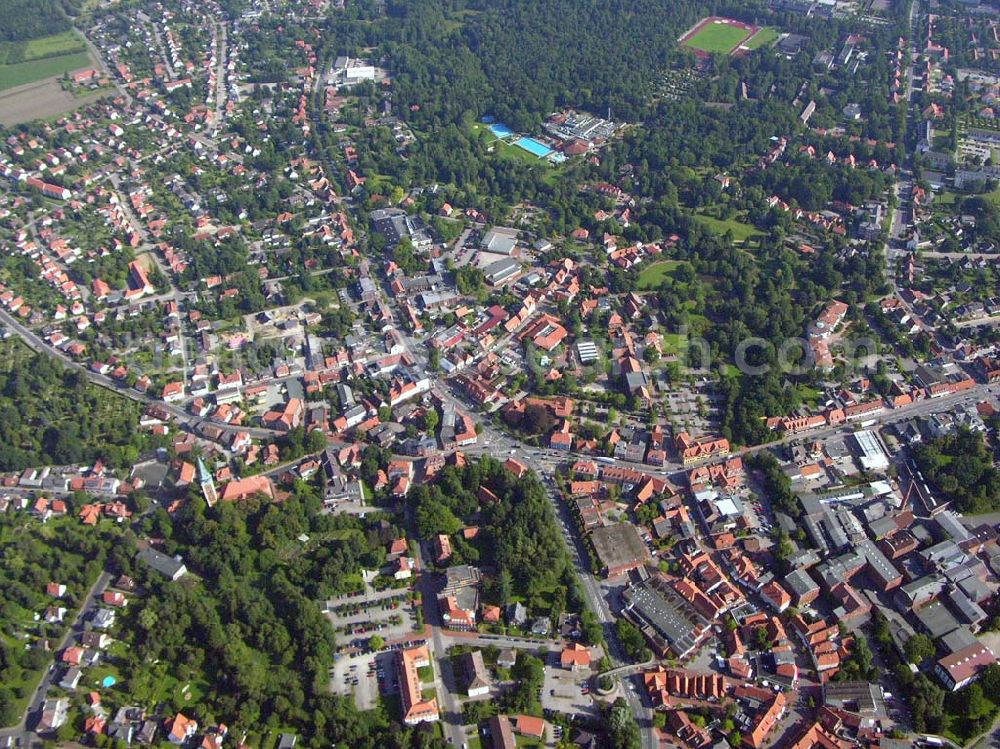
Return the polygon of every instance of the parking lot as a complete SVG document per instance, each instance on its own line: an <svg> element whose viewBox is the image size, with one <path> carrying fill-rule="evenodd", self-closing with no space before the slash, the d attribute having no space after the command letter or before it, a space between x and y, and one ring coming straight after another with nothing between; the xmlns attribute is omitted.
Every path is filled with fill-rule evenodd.
<svg viewBox="0 0 1000 749"><path fill-rule="evenodd" d="M677 424L682 424L685 429L693 434L712 433L717 429L720 415L719 410L722 403L722 396L707 387L697 386L664 390L667 412Z"/></svg>
<svg viewBox="0 0 1000 749"><path fill-rule="evenodd" d="M590 694L582 694L585 689L589 692L589 683L590 671L573 672L560 666L557 655L550 655L547 660L541 700L543 708L569 714L597 716L598 710Z"/></svg>
<svg viewBox="0 0 1000 749"><path fill-rule="evenodd" d="M744 489L739 495L744 507L745 517L752 528L757 528L765 534L770 534L773 527L768 507L764 503L762 496L751 491Z"/></svg>
<svg viewBox="0 0 1000 749"><path fill-rule="evenodd" d="M403 639L416 628L416 614L409 598L410 590L397 590L388 590L338 598L327 602L324 611L334 629L342 649L363 648L372 636L377 635L389 643Z"/></svg>
<svg viewBox="0 0 1000 749"><path fill-rule="evenodd" d="M398 691L395 663L395 651L390 650L377 653L359 653L338 655L330 671L332 692L339 695L353 696L355 703L360 710L367 710L376 708L379 691L389 695Z"/></svg>

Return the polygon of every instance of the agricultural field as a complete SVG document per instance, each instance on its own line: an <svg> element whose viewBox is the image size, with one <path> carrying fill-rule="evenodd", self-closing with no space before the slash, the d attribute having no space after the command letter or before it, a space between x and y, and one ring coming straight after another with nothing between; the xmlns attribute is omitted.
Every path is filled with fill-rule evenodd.
<svg viewBox="0 0 1000 749"><path fill-rule="evenodd" d="M0 91L2 91L67 73L93 64L83 39L77 31L71 30L27 41L0 43Z"/></svg>
<svg viewBox="0 0 1000 749"><path fill-rule="evenodd" d="M85 51L18 63L0 65L0 91L6 90L52 77L61 76L68 72L92 65L90 55Z"/></svg>
<svg viewBox="0 0 1000 749"><path fill-rule="evenodd" d="M29 70L21 71L22 67L28 69L35 68L52 61L46 60L41 62L23 63L16 66L0 66L0 125L11 126L37 119L44 119L58 116L100 97L102 92L95 92L78 98L70 92L63 89L56 74L49 74L33 82L4 86L3 81L10 68L19 68L15 72L19 78L38 79L39 75L31 75ZM82 64L73 64L70 69L75 70L85 66L90 62L87 53L78 53L83 60ZM61 57L53 60L65 59Z"/></svg>

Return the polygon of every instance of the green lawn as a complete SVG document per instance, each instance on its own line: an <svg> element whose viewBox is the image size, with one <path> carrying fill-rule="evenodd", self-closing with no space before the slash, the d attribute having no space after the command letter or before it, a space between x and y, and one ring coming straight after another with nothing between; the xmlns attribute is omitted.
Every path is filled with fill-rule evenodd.
<svg viewBox="0 0 1000 749"><path fill-rule="evenodd" d="M733 219L724 220L695 213L694 218L710 230L720 235L724 235L727 231L731 231L735 242L746 244L747 240L753 237L762 236L762 232L752 225Z"/></svg>
<svg viewBox="0 0 1000 749"><path fill-rule="evenodd" d="M287 726L281 726L271 730L259 740L259 745L260 749L275 749L279 741L281 734L285 733L292 734L296 734L295 729Z"/></svg>
<svg viewBox="0 0 1000 749"><path fill-rule="evenodd" d="M452 32L462 28L465 25L467 17L479 15L480 11L469 9L464 9L453 12L447 15L443 28L446 33Z"/></svg>
<svg viewBox="0 0 1000 749"><path fill-rule="evenodd" d="M76 53L9 65L0 65L0 91L55 76L59 76L71 71L93 65L89 53L83 51Z"/></svg>
<svg viewBox="0 0 1000 749"><path fill-rule="evenodd" d="M4 615L5 631L0 632L0 646L15 650L23 650L28 643L35 643L38 639L33 632L41 625L33 619L36 612L44 612L46 606L53 602L39 590L37 598L31 601L26 601L24 606L9 600L9 606ZM19 718L27 707L29 699L52 661L46 660L40 669L35 670L15 668L16 676L9 678L3 685L22 695L14 700L15 713ZM0 532L0 549L9 541L14 533L30 533L38 536L42 540L54 544L59 535L61 527L67 524L77 522L72 516L55 519L42 526L34 524L29 528L22 529L6 526ZM78 611L74 608L64 603L68 609L65 616L65 626L72 622ZM32 629L32 635L23 638L16 635ZM51 642L57 642L64 630L60 630ZM95 581L91 580L86 583L86 589Z"/></svg>
<svg viewBox="0 0 1000 749"><path fill-rule="evenodd" d="M770 27L763 27L752 37L746 42L745 46L750 49L753 50L772 44L776 41L779 35L778 31Z"/></svg>
<svg viewBox="0 0 1000 749"><path fill-rule="evenodd" d="M497 139L489 130L487 125L479 122L471 122L470 127L473 134L485 139L489 147L493 148L493 152L499 157L517 160L529 165L544 167L543 180L550 185L554 184L559 173L559 169L547 158L540 158L519 147L505 141Z"/></svg>
<svg viewBox="0 0 1000 749"><path fill-rule="evenodd" d="M101 688L101 684L106 677L110 676L114 678L116 682L115 687L121 687L124 682L121 674L117 667L109 663L104 663L86 671L80 683L81 689L85 687L93 689Z"/></svg>
<svg viewBox="0 0 1000 749"><path fill-rule="evenodd" d="M313 534L310 538L311 541L318 543L336 541L346 541L356 537L360 539L364 539L364 535L361 530L351 528L330 531L322 533Z"/></svg>
<svg viewBox="0 0 1000 749"><path fill-rule="evenodd" d="M195 705L200 703L208 687L208 683L195 679L181 681L172 675L167 674L161 681L156 696L151 702L156 703L170 701L179 706L188 704Z"/></svg>
<svg viewBox="0 0 1000 749"><path fill-rule="evenodd" d="M957 201L959 197L958 193L948 189L944 189L935 195L933 206L947 206L954 205Z"/></svg>
<svg viewBox="0 0 1000 749"><path fill-rule="evenodd" d="M818 402L821 395L821 392L815 388L804 385L798 385L797 390L799 396L803 401L812 405L816 405Z"/></svg>
<svg viewBox="0 0 1000 749"><path fill-rule="evenodd" d="M29 700L45 672L46 667L36 671L25 670L21 672L21 678L9 680L3 685L23 695L22 697L14 699L13 704L15 713L19 718L27 708ZM24 643L16 641L11 644L16 646L23 647Z"/></svg>
<svg viewBox="0 0 1000 749"><path fill-rule="evenodd" d="M490 145L494 147L497 154L504 157L519 160L531 165L541 165L547 168L552 168L552 163L546 158L540 158L532 154L524 149L504 141L498 140Z"/></svg>
<svg viewBox="0 0 1000 749"><path fill-rule="evenodd" d="M698 31L694 36L684 42L684 46L697 50L712 53L728 53L732 50L743 40L747 32L741 28L722 23L709 23Z"/></svg>
<svg viewBox="0 0 1000 749"><path fill-rule="evenodd" d="M686 342L686 336L679 333L663 334L661 338L661 343L664 356L679 355Z"/></svg>
<svg viewBox="0 0 1000 749"><path fill-rule="evenodd" d="M640 272L638 277L637 284L639 290L645 290L656 289L666 277L672 274L682 263L682 261L674 260L665 260L646 265Z"/></svg>
<svg viewBox="0 0 1000 749"><path fill-rule="evenodd" d="M1000 206L1000 186L991 191L983 193L981 196L995 206ZM939 202L936 197L935 203Z"/></svg>

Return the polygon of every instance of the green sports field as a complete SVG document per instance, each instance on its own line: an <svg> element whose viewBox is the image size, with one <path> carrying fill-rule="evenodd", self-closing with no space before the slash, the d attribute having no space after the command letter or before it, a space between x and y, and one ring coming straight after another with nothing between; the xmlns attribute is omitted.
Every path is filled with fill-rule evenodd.
<svg viewBox="0 0 1000 749"><path fill-rule="evenodd" d="M710 53L719 53L726 54L733 50L747 35L747 31L743 28L723 23L716 23L712 22L705 25L692 36L684 41L684 45L692 49Z"/></svg>
<svg viewBox="0 0 1000 749"><path fill-rule="evenodd" d="M775 29L768 27L763 27L752 37L747 41L745 45L748 49L755 50L775 42L779 36L779 32Z"/></svg>

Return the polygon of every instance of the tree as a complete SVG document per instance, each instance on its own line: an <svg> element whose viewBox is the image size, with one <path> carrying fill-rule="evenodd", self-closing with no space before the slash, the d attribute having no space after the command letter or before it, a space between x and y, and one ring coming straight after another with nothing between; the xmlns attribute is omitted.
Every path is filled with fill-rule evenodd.
<svg viewBox="0 0 1000 749"><path fill-rule="evenodd" d="M992 511L1000 506L1000 471L993 466L992 458L981 435L966 428L962 428L954 432L927 443L914 446L914 457L918 467L932 485L947 498L952 499L961 511L977 513Z"/></svg>
<svg viewBox="0 0 1000 749"><path fill-rule="evenodd" d="M481 291L484 287L485 277L482 270L473 265L465 265L455 271L455 281L457 290L464 295L474 295Z"/></svg>
<svg viewBox="0 0 1000 749"><path fill-rule="evenodd" d="M507 706L509 710L532 714L540 714L540 707L538 696L544 682L544 663L538 658L523 651L519 651L514 665L511 670L511 676L515 683L515 688L508 693Z"/></svg>
<svg viewBox="0 0 1000 749"><path fill-rule="evenodd" d="M581 615L581 629L584 641L587 644L593 646L603 642L604 637L603 632L603 628L592 611L586 608Z"/></svg>
<svg viewBox="0 0 1000 749"><path fill-rule="evenodd" d="M932 640L926 634L918 633L909 638L904 647L904 651L909 662L916 664L920 664L935 654L935 648Z"/></svg>
<svg viewBox="0 0 1000 749"><path fill-rule="evenodd" d="M982 686L978 683L973 683L957 693L958 704L964 717L974 721L991 714L994 709L992 702L987 698L983 691Z"/></svg>
<svg viewBox="0 0 1000 749"><path fill-rule="evenodd" d="M557 422L548 409L543 405L535 403L527 406L523 415L521 424L525 432L535 435L547 433L554 428Z"/></svg>
<svg viewBox="0 0 1000 749"><path fill-rule="evenodd" d="M503 606L507 606L511 601L513 593L513 579L509 570L505 567L498 572L496 589L497 591L498 605Z"/></svg>
<svg viewBox="0 0 1000 749"><path fill-rule="evenodd" d="M377 634L373 635L369 638L369 647L372 651L377 652L381 650L385 646L385 642L384 638Z"/></svg>
<svg viewBox="0 0 1000 749"><path fill-rule="evenodd" d="M431 502L420 503L416 511L416 521L421 538L430 538L438 534L453 535L461 529L462 523L447 506Z"/></svg>
<svg viewBox="0 0 1000 749"><path fill-rule="evenodd" d="M618 619L616 623L616 632L620 642L626 654L635 661L640 662L645 661L650 654L641 631L633 624L625 619Z"/></svg>
<svg viewBox="0 0 1000 749"><path fill-rule="evenodd" d="M0 726L9 726L16 722L17 718L17 703L11 690L7 687L0 687Z"/></svg>
<svg viewBox="0 0 1000 749"><path fill-rule="evenodd" d="M623 698L619 697L612 705L607 716L608 735L612 749L639 749L641 742L640 732L635 721L635 717Z"/></svg>

